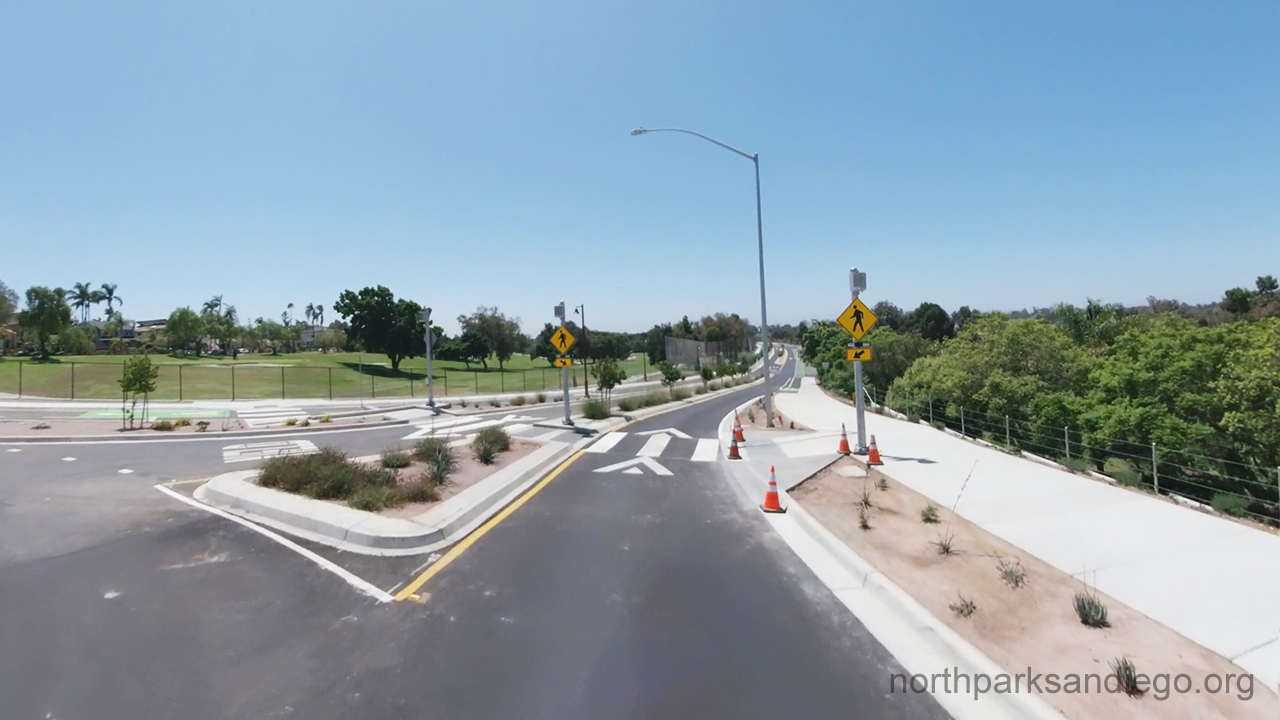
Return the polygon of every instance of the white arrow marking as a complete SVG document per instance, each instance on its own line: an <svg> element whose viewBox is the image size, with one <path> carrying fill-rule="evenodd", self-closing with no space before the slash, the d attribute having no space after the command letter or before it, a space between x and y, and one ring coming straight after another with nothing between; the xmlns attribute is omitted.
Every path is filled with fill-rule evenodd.
<svg viewBox="0 0 1280 720"><path fill-rule="evenodd" d="M633 459L596 469L594 472L599 473L607 473L622 470L628 474L637 474L625 470L631 468L637 470L642 465L647 467L656 474L666 476L670 476L674 474L655 460L650 457L644 456L633 458Z"/></svg>
<svg viewBox="0 0 1280 720"><path fill-rule="evenodd" d="M665 428L661 429L636 433L638 435L656 435L661 433L665 433L678 438L687 439L691 439L691 436L677 429L671 428Z"/></svg>
<svg viewBox="0 0 1280 720"><path fill-rule="evenodd" d="M622 471L623 474L643 474L643 472L640 468L636 467L632 467Z"/></svg>

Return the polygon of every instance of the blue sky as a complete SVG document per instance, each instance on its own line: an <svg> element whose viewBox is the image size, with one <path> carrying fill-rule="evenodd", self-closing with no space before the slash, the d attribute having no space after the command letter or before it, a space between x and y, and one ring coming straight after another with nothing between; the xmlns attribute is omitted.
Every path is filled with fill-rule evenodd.
<svg viewBox="0 0 1280 720"><path fill-rule="evenodd" d="M153 318L220 293L246 317L278 316L288 302L332 304L340 290L378 283L434 308L452 333L454 315L494 304L536 333L556 302L586 303L589 326L625 330L721 310L759 319L752 163L696 139L672 134L630 137L634 126L693 128L761 156L770 321L836 316L847 302L847 269L854 264L870 274L866 300L1010 310L1087 298L1139 304L1148 294L1205 303L1261 274L1280 273L1280 3L1075 2L606 3L269 3L267 2L4 3L0 11L0 279L20 292L32 284L118 283L128 318Z"/></svg>

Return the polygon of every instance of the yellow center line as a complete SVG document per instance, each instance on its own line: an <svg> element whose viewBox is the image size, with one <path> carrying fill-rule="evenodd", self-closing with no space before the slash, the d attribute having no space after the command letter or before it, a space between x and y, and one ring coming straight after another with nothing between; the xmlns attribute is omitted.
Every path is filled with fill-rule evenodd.
<svg viewBox="0 0 1280 720"><path fill-rule="evenodd" d="M403 601L416 594L418 590L436 574L449 564L495 526L508 517L551 482L571 464L582 456L585 451L579 450L551 472L531 489L452 548L442 557L396 594L394 600Z"/></svg>

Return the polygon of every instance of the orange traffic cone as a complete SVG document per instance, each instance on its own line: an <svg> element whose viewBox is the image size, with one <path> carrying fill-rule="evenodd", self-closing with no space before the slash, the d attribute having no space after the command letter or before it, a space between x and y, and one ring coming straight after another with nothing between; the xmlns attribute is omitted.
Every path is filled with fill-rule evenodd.
<svg viewBox="0 0 1280 720"><path fill-rule="evenodd" d="M869 448L867 465L883 465L876 443L875 436L872 434Z"/></svg>
<svg viewBox="0 0 1280 720"><path fill-rule="evenodd" d="M733 460L738 460L742 459L739 450L736 438L731 439L731 443L729 448L728 459Z"/></svg>
<svg viewBox="0 0 1280 720"><path fill-rule="evenodd" d="M735 415L733 431L735 441L739 443L745 443L745 439L738 415L735 409Z"/></svg>
<svg viewBox="0 0 1280 720"><path fill-rule="evenodd" d="M765 500L761 507L764 512L771 513L786 513L785 509L781 507L778 494L774 467L771 466L771 474Z"/></svg>
<svg viewBox="0 0 1280 720"><path fill-rule="evenodd" d="M844 424L842 424L841 438L840 439L838 449L838 453L844 455L849 455L851 452L848 441Z"/></svg>

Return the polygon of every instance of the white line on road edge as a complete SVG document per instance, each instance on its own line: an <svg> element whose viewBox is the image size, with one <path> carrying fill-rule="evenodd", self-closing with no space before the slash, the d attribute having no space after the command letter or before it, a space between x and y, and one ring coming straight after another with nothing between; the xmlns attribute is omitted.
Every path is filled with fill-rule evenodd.
<svg viewBox="0 0 1280 720"><path fill-rule="evenodd" d="M120 474L132 474L134 471L131 469L129 469L125 468L127 469L122 469L117 472Z"/></svg>
<svg viewBox="0 0 1280 720"><path fill-rule="evenodd" d="M156 489L182 502L245 526L295 551L311 560L323 568L337 575L361 592L383 603L391 602L394 597L332 562L278 534L244 519L196 501L157 483Z"/></svg>

